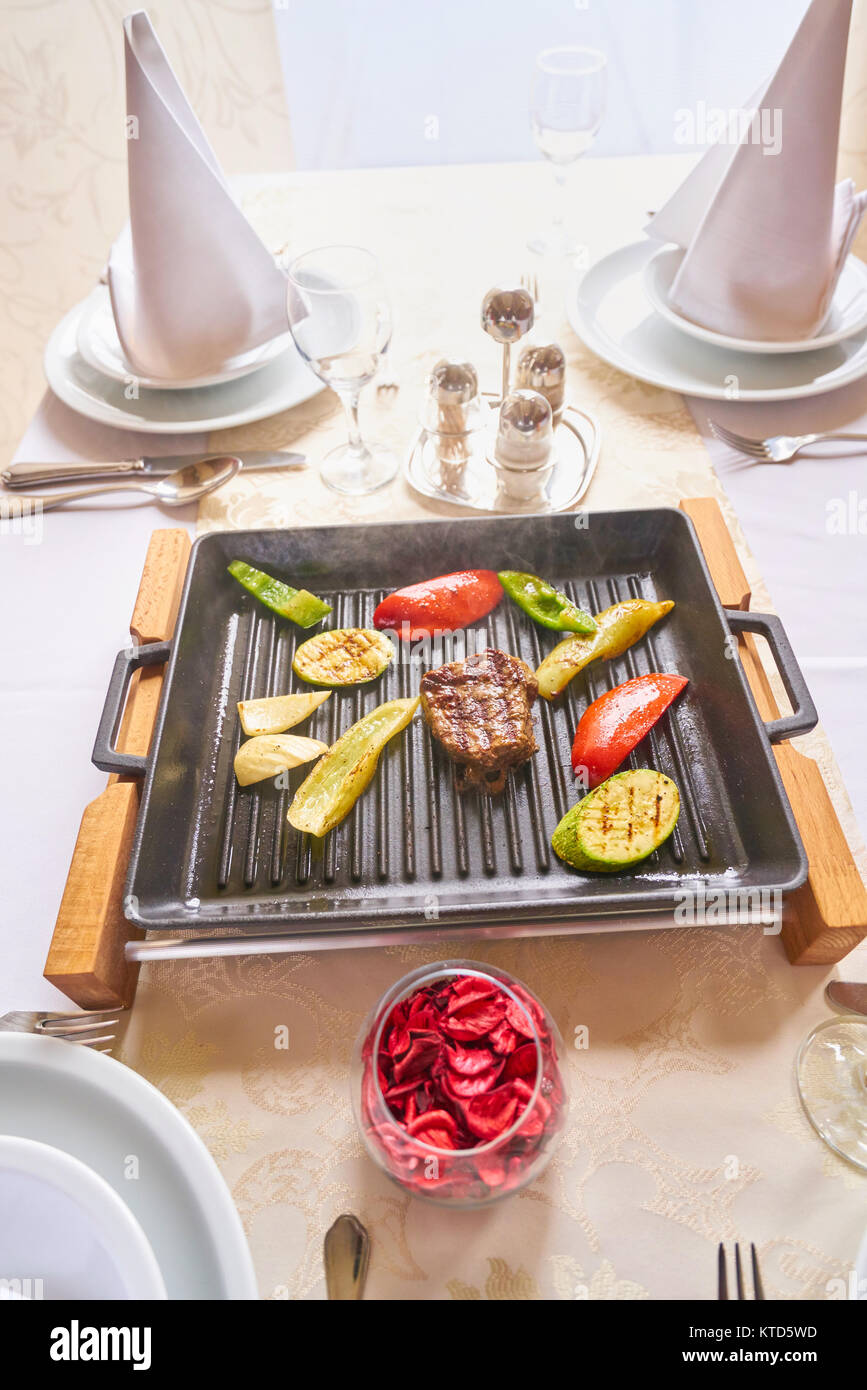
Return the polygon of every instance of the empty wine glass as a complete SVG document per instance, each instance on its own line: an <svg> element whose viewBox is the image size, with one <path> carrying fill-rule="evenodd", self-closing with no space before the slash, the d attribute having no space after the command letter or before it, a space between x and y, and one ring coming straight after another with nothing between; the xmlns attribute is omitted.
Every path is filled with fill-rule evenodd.
<svg viewBox="0 0 867 1390"><path fill-rule="evenodd" d="M328 453L321 463L321 477L329 487L344 494L361 495L381 488L395 477L400 463L388 447L363 441L358 422L359 391L373 379L390 343L392 328L390 302L378 262L371 252L354 246L329 246L302 254L289 264L288 314L292 335L299 352L318 377L336 392L345 408L349 441Z"/></svg>
<svg viewBox="0 0 867 1390"><path fill-rule="evenodd" d="M531 91L530 112L534 139L543 156L551 162L557 186L557 203L554 221L549 231L529 242L530 250L545 256L576 257L582 248L568 233L565 224L567 171L591 146L600 127L605 110L607 59L601 51L584 47L558 47L544 50L537 56Z"/></svg>
<svg viewBox="0 0 867 1390"><path fill-rule="evenodd" d="M827 1020L816 1026L802 1042L796 1061L796 1076L799 1096L807 1116L817 1133L832 1150L862 1170L867 1171L867 1018L861 1015L845 1014Z"/></svg>

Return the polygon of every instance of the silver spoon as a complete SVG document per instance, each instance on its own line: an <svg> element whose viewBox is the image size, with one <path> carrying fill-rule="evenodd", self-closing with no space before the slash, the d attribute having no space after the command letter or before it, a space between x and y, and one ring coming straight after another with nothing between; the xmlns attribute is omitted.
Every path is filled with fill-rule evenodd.
<svg viewBox="0 0 867 1390"><path fill-rule="evenodd" d="M26 495L16 492L14 496L16 503L39 504L43 512L69 502L108 493L125 492L141 492L151 495L164 505L174 507L188 505L227 483L241 469L241 460L234 456L218 456L205 459L180 469L159 480L125 480L65 492Z"/></svg>
<svg viewBox="0 0 867 1390"><path fill-rule="evenodd" d="M525 287L519 286L510 288L497 287L489 291L483 299L481 309L481 325L486 333L503 346L502 400L510 393L510 345L517 341L532 329L534 322L534 298Z"/></svg>
<svg viewBox="0 0 867 1390"><path fill-rule="evenodd" d="M370 1251L370 1239L366 1229L354 1214L344 1213L336 1219L326 1234L324 1241L324 1259L328 1299L332 1301L356 1301L362 1298L368 1270Z"/></svg>
<svg viewBox="0 0 867 1390"><path fill-rule="evenodd" d="M856 1014L867 1016L867 984L838 981L832 981L826 987L825 993L826 1001L835 1012L849 1015Z"/></svg>

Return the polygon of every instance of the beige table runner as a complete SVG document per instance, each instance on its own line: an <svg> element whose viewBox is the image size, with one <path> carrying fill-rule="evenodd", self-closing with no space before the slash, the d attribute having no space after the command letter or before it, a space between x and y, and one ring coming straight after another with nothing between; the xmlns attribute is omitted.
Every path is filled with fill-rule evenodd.
<svg viewBox="0 0 867 1390"><path fill-rule="evenodd" d="M777 939L758 928L726 928L359 951L153 964L144 970L123 1057L162 1089L197 1128L222 1168L246 1226L264 1298L322 1297L321 1238L337 1213L352 1209L370 1227L373 1243L369 1296L396 1298L687 1298L714 1295L715 1245L721 1239L755 1240L761 1253L768 1297L837 1297L848 1279L867 1218L867 1180L820 1145L798 1108L792 1064L801 1037L826 1014L821 996L828 968L791 968ZM404 1196L364 1157L348 1104L348 1067L352 1042L366 1011L393 980L417 964L457 956L499 964L525 980L549 1006L563 1031L572 1101L567 1135L549 1171L526 1192L484 1212L452 1213ZM443 352L467 354L493 390L498 378L497 352L477 327L479 302L490 284L539 268L522 247L550 210L548 171L540 166L489 166L291 176L253 184L245 205L266 241L305 246L337 240L363 242L381 255L399 314L392 365L402 387L396 400L379 401L370 387L362 407L363 428L402 451L414 427L424 372ZM549 270L542 275L540 339L558 338L569 355L571 397L597 414L604 430L603 458L586 504L592 508L677 504L682 497L716 495L737 535L758 608L769 602L682 399L624 377L586 352L563 321L564 280ZM313 465L303 474L243 476L203 505L199 530L427 517L452 510L420 504L400 480L368 499L342 499L321 486L314 462L343 435L337 400L325 393L280 417L212 438L218 447L304 447ZM574 207L590 260L637 234L645 208L657 205L684 172L684 160L674 159L594 161L579 169ZM838 771L821 732L798 744L820 761L853 846L858 837ZM846 961L846 978L867 978L867 951ZM589 1027L589 1049L573 1046L580 1027ZM276 1046L285 1026L289 1048Z"/></svg>

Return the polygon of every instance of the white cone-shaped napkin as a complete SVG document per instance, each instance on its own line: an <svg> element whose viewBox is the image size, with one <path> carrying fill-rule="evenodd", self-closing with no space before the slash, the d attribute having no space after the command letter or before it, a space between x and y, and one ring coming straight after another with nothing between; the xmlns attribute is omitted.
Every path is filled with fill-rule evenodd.
<svg viewBox="0 0 867 1390"><path fill-rule="evenodd" d="M857 194L850 179L834 188L843 77L852 0L813 0L775 75L750 105L757 115L738 143L714 145L645 229L652 237L684 247L687 252L672 285L668 300L675 311L706 327L731 336L761 341L795 341L811 337L820 327L829 310L834 289L867 204L867 193Z"/></svg>
<svg viewBox="0 0 867 1390"><path fill-rule="evenodd" d="M134 370L148 376L179 382L219 371L228 359L288 332L287 279L234 201L218 163L168 61L146 13L140 10L124 19L130 222L111 250L108 279L115 322L123 351Z"/></svg>

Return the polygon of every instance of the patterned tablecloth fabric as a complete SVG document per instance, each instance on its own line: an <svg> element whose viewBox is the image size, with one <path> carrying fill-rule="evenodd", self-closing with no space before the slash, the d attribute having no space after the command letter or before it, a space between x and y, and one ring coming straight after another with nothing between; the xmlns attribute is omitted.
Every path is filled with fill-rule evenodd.
<svg viewBox="0 0 867 1390"><path fill-rule="evenodd" d="M414 947L152 964L143 972L122 1058L161 1088L203 1136L226 1177L247 1229L263 1298L323 1297L321 1236L341 1210L357 1212L373 1236L368 1296L404 1299L674 1299L715 1296L715 1244L722 1238L757 1242L769 1298L839 1298L847 1285L867 1219L867 1178L831 1154L814 1135L798 1105L792 1066L799 1041L826 1013L821 991L834 970L789 967L778 939L755 927L703 927L655 932ZM529 270L541 272L540 339L559 339L568 353L571 398L598 414L604 431L603 457L586 504L591 508L675 505L685 496L718 496L741 549L758 608L770 605L683 400L624 377L584 351L563 319L565 280L524 251L527 233L548 214L546 170L494 166L270 178L251 183L245 205L268 243L304 247L339 240L367 244L381 256L398 311L392 365L401 385L396 399L367 391L361 419L368 432L404 450L416 420L424 372L443 353L464 353L479 365L485 387L498 384L498 352L478 328L478 307L485 289ZM395 979L418 964L459 956L502 966L526 981L552 1011L564 1036L571 1106L566 1136L548 1171L525 1192L484 1211L451 1212L405 1196L364 1155L351 1113L347 1079L352 1043L366 1011ZM419 503L401 480L367 499L341 498L323 488L314 466L301 474L242 476L201 506L200 530L426 518L450 509ZM645 202L627 160L581 168L574 210L591 259L638 234ZM302 447L314 461L342 435L343 423L337 399L326 392L283 416L212 437L214 447ZM863 855L839 775L821 731L798 744L819 760L863 869ZM846 978L867 978L867 951L859 950L842 967Z"/></svg>

